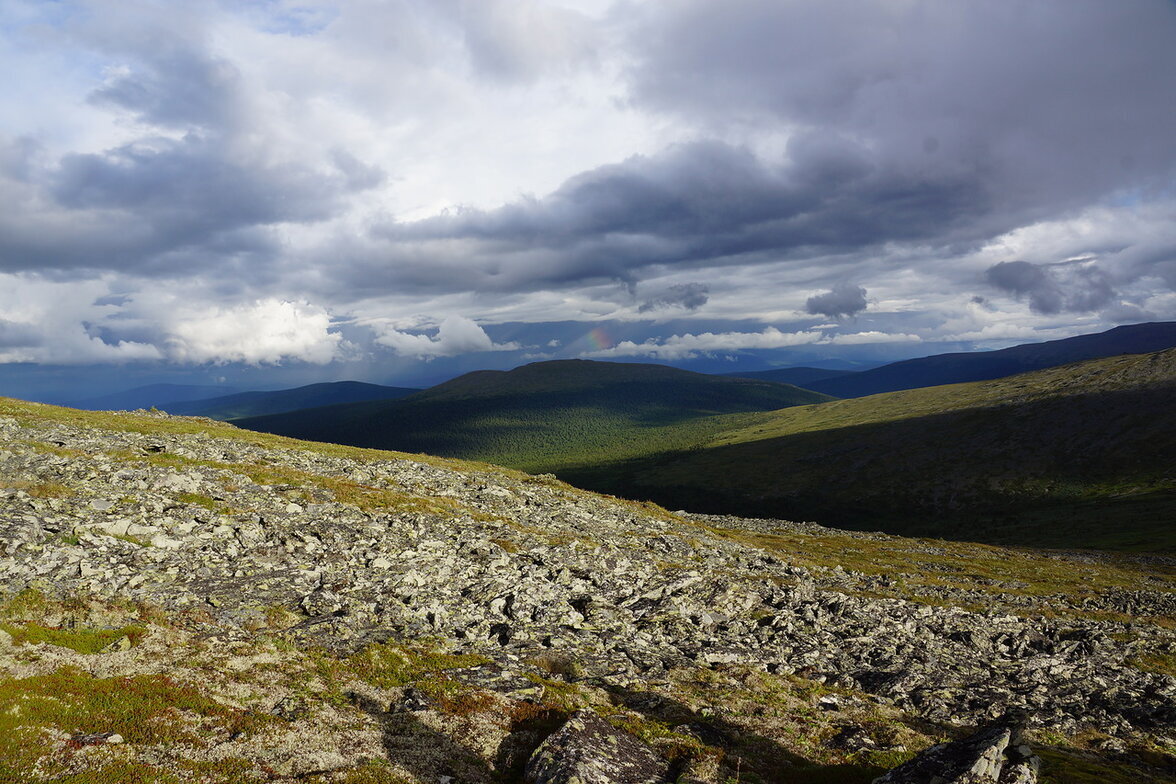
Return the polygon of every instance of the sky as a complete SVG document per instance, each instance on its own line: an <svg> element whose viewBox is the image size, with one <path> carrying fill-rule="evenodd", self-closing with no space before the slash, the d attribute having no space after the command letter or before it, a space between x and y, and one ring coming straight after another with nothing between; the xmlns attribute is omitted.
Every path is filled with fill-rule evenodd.
<svg viewBox="0 0 1176 784"><path fill-rule="evenodd" d="M489 0L182 0L0 0L0 299L0 394L62 398L158 381L276 387L347 378L420 386L467 370L558 358L664 362L697 369L742 369L827 362L856 366L947 351L989 349L1176 317L1176 7L1172 0Z"/></svg>

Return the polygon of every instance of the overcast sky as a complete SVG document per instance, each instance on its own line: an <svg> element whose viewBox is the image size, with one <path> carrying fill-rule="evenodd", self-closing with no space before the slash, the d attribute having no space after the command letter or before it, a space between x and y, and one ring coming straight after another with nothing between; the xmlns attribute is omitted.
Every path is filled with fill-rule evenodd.
<svg viewBox="0 0 1176 784"><path fill-rule="evenodd" d="M936 353L945 346L986 348L1097 331L1122 323L1176 319L1176 4L1169 0L724 0L350 0L346 2L0 0L0 362L21 368L106 365L208 372L251 366L331 378L363 365L411 370L460 357L465 366L497 366L557 355L671 361L853 346L879 357Z"/></svg>

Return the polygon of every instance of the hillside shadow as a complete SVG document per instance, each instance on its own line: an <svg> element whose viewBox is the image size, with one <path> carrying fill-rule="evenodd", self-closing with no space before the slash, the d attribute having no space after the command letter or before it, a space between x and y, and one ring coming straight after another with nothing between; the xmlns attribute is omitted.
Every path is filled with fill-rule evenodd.
<svg viewBox="0 0 1176 784"><path fill-rule="evenodd" d="M355 705L378 722L382 733L381 741L388 759L407 769L420 781L437 781L439 776L452 776L455 784L515 784L522 781L526 763L540 744L566 720L567 714L553 709L538 709L531 713L513 718L509 733L499 744L493 755L493 762L488 762L452 736L426 725L413 710L405 709L394 710L366 696L352 692L348 696Z"/></svg>
<svg viewBox="0 0 1176 784"><path fill-rule="evenodd" d="M617 704L637 713L647 719L670 727L679 734L692 737L708 746L721 748L725 751L723 764L731 776L745 782L769 784L867 784L886 771L882 767L865 764L822 765L789 750L776 741L738 725L720 715L702 715L681 702L657 693L611 685L603 687ZM686 760L681 759L671 769L667 780L674 781L683 774Z"/></svg>
<svg viewBox="0 0 1176 784"><path fill-rule="evenodd" d="M407 769L420 781L437 781L439 776L450 776L456 782L467 784L497 784L506 781L476 754L447 735L427 726L410 711L388 712L387 706L363 695L352 692L349 696L354 704L377 721L382 731L381 741L388 759Z"/></svg>
<svg viewBox="0 0 1176 784"><path fill-rule="evenodd" d="M663 452L655 456L562 470L559 478L584 488L697 512L816 521L843 528L877 528L906 535L931 535L1048 546L1079 546L1172 549L1176 544L1170 521L1176 509L1176 493L1166 485L1176 462L1176 425L1171 386L1075 395L1020 404L967 409L902 420L852 425L715 447ZM1114 515L1114 531L1107 526L1108 515Z"/></svg>

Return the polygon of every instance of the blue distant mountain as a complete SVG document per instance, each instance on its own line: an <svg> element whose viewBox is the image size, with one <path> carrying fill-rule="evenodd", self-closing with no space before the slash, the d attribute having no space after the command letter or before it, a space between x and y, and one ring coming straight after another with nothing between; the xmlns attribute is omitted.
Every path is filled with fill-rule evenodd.
<svg viewBox="0 0 1176 784"><path fill-rule="evenodd" d="M799 385L839 398L852 398L887 392L957 383L988 380L1088 360L1121 355L1150 353L1176 347L1176 321L1120 326L1104 332L1032 344L1025 344L993 351L942 354L897 362L861 372L818 380Z"/></svg>
<svg viewBox="0 0 1176 784"><path fill-rule="evenodd" d="M291 389L272 391L250 391L207 399L173 403L159 407L173 414L203 416L221 420L230 420L243 417L262 416L333 405L399 398L421 391L415 388L393 387L354 381L341 381L307 385Z"/></svg>
<svg viewBox="0 0 1176 784"><path fill-rule="evenodd" d="M154 407L164 410L172 404L236 394L245 391L237 387L227 387L219 385L185 385L161 383L138 387L124 391L82 400L70 403L71 407L89 410L127 410L148 409Z"/></svg>

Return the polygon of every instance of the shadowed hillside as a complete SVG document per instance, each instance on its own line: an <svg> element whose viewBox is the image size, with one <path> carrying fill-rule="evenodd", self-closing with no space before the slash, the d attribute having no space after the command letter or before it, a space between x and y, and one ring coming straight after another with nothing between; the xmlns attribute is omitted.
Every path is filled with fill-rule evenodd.
<svg viewBox="0 0 1176 784"><path fill-rule="evenodd" d="M803 387L819 382L854 375L857 371L828 369L811 367L789 367L758 371L722 374L728 376L791 384Z"/></svg>
<svg viewBox="0 0 1176 784"><path fill-rule="evenodd" d="M306 439L484 460L527 470L548 471L589 461L598 462L687 446L716 431L715 415L764 411L825 400L829 397L784 384L700 374L658 365L569 360L530 364L511 371L477 371L400 400L337 406L237 421L242 427Z"/></svg>
<svg viewBox="0 0 1176 784"><path fill-rule="evenodd" d="M1176 389L1176 349L1153 354L1116 357L985 382L910 390L744 417L692 450L569 470L560 475L582 485L695 510L815 520L834 526L882 527L893 532L1051 545L1170 549L1175 545L1170 524L1176 504L1176 418L1171 407Z"/></svg>

